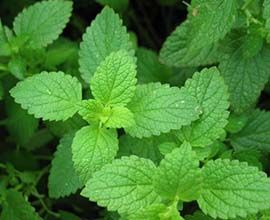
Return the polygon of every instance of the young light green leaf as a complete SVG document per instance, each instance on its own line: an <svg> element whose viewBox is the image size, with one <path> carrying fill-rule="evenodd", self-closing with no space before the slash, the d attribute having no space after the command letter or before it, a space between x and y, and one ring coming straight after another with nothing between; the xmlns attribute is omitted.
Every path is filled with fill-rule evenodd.
<svg viewBox="0 0 270 220"><path fill-rule="evenodd" d="M120 106L115 106L117 107L113 107L110 111L110 114L106 122L105 121L105 126L111 128L125 128L130 127L135 125L134 116L133 114L128 108Z"/></svg>
<svg viewBox="0 0 270 220"><path fill-rule="evenodd" d="M17 36L24 36L28 38L28 46L32 48L39 48L44 47L53 42L60 34L63 30L69 19L71 15L72 7L72 2L68 1L56 0L45 1L39 2L25 9L15 18L13 26L14 26L14 30Z"/></svg>
<svg viewBox="0 0 270 220"><path fill-rule="evenodd" d="M163 204L155 204L148 206L144 208L139 211L123 217L119 220L136 220L140 219L149 220L155 220L160 219L160 213L165 212L166 210L166 206Z"/></svg>
<svg viewBox="0 0 270 220"><path fill-rule="evenodd" d="M111 52L115 52L122 49L128 51L132 57L134 54L134 50L132 49L132 45L129 39L129 36L124 26L122 26L122 21L117 14L115 14L113 10L106 6L98 16L95 19L91 24L91 26L87 28L86 32L83 36L83 40L80 46L79 58L80 70L82 76L86 83L90 83L90 80L97 68L100 64Z"/></svg>
<svg viewBox="0 0 270 220"><path fill-rule="evenodd" d="M87 183L81 194L86 197L87 197L92 201L96 201L101 206L106 207L110 211L117 211L121 213L129 212L130 213L135 212L139 209L156 202L160 199L156 193L155 193L153 185L153 175L156 171L156 166L149 160L135 156L125 157L115 160L110 164L104 166L101 170L96 172L93 176Z"/></svg>
<svg viewBox="0 0 270 220"><path fill-rule="evenodd" d="M22 194L19 192L12 189L6 190L5 193L3 205L3 209L0 218L2 220L41 220L41 219L35 211L35 210L28 201L26 201Z"/></svg>
<svg viewBox="0 0 270 220"><path fill-rule="evenodd" d="M73 116L79 109L79 104L82 98L82 90L81 85L77 79L68 75L66 75L62 72L43 72L39 74L30 77L23 81L18 83L10 92L15 99L17 103L21 104L22 108L27 109L30 114L34 114L36 118L42 118L45 120L65 120Z"/></svg>
<svg viewBox="0 0 270 220"><path fill-rule="evenodd" d="M83 100L81 104L81 108L79 111L79 113L83 118L85 120L89 123L97 123L102 120L104 108L105 107L101 102L94 99L90 99L88 100Z"/></svg>
<svg viewBox="0 0 270 220"><path fill-rule="evenodd" d="M200 105L202 112L200 119L194 122L189 126L184 127L180 132L177 132L177 136L183 141L187 141L191 143L192 146L196 146L203 147L210 144L224 133L224 128L227 123L227 119L229 115L228 109L229 105L228 101L229 97L226 86L223 79L220 74L217 68L214 67L209 69L204 69L200 72L195 73L191 79L186 81L185 88L187 89L188 93L195 97Z"/></svg>
<svg viewBox="0 0 270 220"><path fill-rule="evenodd" d="M211 44L206 46L202 48L193 48L189 41L190 41L191 37L189 30L189 26L193 25L187 20L178 26L175 30L166 40L161 49L160 54L160 59L165 63L170 66L183 67L188 67L204 65L208 65L213 63L217 61L218 49L217 44Z"/></svg>
<svg viewBox="0 0 270 220"><path fill-rule="evenodd" d="M260 111L261 110L257 110L253 112L252 112L246 124L242 130L238 133L235 134L231 136L230 140L233 147L239 150L243 149L252 148L260 149L264 151L270 152L270 112Z"/></svg>
<svg viewBox="0 0 270 220"><path fill-rule="evenodd" d="M154 184L156 192L163 198L173 201L177 198L178 200L187 201L191 201L196 199L199 197L200 193L202 179L201 178L201 171L199 167L199 161L196 156L195 152L192 151L191 145L185 142L180 148L173 149L171 153L167 154L160 164L154 177Z"/></svg>
<svg viewBox="0 0 270 220"><path fill-rule="evenodd" d="M101 62L94 75L92 79L90 84L93 95L95 99L101 102L106 105L108 104L112 106L123 106L130 102L133 97L135 92L136 86L135 86L137 81L135 77L136 75L136 66L133 59L127 52L121 50L117 52L113 52L102 62Z"/></svg>
<svg viewBox="0 0 270 220"><path fill-rule="evenodd" d="M237 4L235 0L213 0L209 1L201 0L192 0L191 5L189 9L189 13L188 18L192 24L189 27L189 36L191 36L189 44L195 49L202 48L216 42L221 39L229 32L233 25L237 15Z"/></svg>
<svg viewBox="0 0 270 220"><path fill-rule="evenodd" d="M241 163L238 161L232 161L219 159L215 161L210 161L202 168L203 180L203 185L200 198L198 200L199 206L205 214L208 214L214 218L218 217L224 219L240 217L245 217L249 214L253 214L265 209L270 208L270 180L268 179L266 174L260 171L255 167L248 166L247 163Z"/></svg>
<svg viewBox="0 0 270 220"><path fill-rule="evenodd" d="M108 163L109 163L113 160L117 153L118 147L118 143L117 134L115 130L108 130L105 128L98 128L94 126L86 126L79 130L76 134L72 144L72 150L74 166L76 171L79 176L82 183L86 183L95 171L99 170L103 166Z"/></svg>
<svg viewBox="0 0 270 220"><path fill-rule="evenodd" d="M198 118L200 112L200 108L195 98L190 95L187 91L178 89L177 87L171 87L166 84L162 85L159 83L149 83L151 84L141 85L137 86L136 92L133 100L129 103L128 108L133 112L136 125L125 129L132 136L141 138L144 137L149 137L152 135L160 135L161 132L166 133L173 129L178 129L185 125L187 125Z"/></svg>
<svg viewBox="0 0 270 220"><path fill-rule="evenodd" d="M62 138L52 161L52 167L50 171L48 186L49 192L49 197L54 198L64 197L76 192L80 188L83 186L77 175L75 171L72 159L72 151L71 147L74 136L74 133L69 133Z"/></svg>
<svg viewBox="0 0 270 220"><path fill-rule="evenodd" d="M237 50L233 53L225 60L221 62L219 67L222 75L224 78L225 82L228 86L230 95L230 102L233 109L238 112L242 112L250 108L256 101L268 80L270 75L270 64L268 61L270 58L270 50L266 49L261 50L256 56L249 58L243 59L241 55L239 55L240 51Z"/></svg>

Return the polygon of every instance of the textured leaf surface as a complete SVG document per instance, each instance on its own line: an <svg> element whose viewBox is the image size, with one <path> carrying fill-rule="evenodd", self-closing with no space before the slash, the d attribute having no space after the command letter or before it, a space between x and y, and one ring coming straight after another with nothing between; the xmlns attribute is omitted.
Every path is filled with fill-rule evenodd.
<svg viewBox="0 0 270 220"><path fill-rule="evenodd" d="M223 38L231 29L236 18L237 12L236 8L237 4L235 0L212 0L208 1L202 0L193 0L191 3L191 7L188 18L191 23L189 31L189 36L192 36L190 43L194 49L198 48L202 48L205 46L218 41L218 40Z"/></svg>
<svg viewBox="0 0 270 220"><path fill-rule="evenodd" d="M187 20L176 28L166 40L161 49L160 54L160 59L165 63L170 66L183 67L197 66L210 64L214 63L217 59L217 45L213 44L208 45L202 48L193 48L189 41L190 41L191 37L189 30L189 28L191 25L190 21Z"/></svg>
<svg viewBox="0 0 270 220"><path fill-rule="evenodd" d="M255 110L250 116L246 124L242 130L238 133L234 135L230 138L232 144L234 148L239 149L254 148L259 149L270 152L270 112L261 111L259 110Z"/></svg>
<svg viewBox="0 0 270 220"><path fill-rule="evenodd" d="M64 197L76 192L82 185L75 171L72 159L72 151L71 147L74 136L74 132L66 135L60 140L60 144L58 145L57 150L52 161L52 167L50 171L48 187L49 189L49 197L54 198Z"/></svg>
<svg viewBox="0 0 270 220"><path fill-rule="evenodd" d="M160 216L161 214L166 212L167 208L164 204L155 204L151 205L139 210L139 211L126 216L120 219L121 220L136 220L140 219L147 220L165 220L165 218L161 218Z"/></svg>
<svg viewBox="0 0 270 220"><path fill-rule="evenodd" d="M71 15L72 7L72 2L68 1L56 0L50 0L37 3L25 9L15 18L14 24L14 30L17 36L22 36L27 37L29 47L34 48L38 48L45 47L58 37L63 30Z"/></svg>
<svg viewBox="0 0 270 220"><path fill-rule="evenodd" d="M174 149L171 153L167 154L163 160L161 161L156 174L154 180L155 189L158 194L165 199L175 200L177 198L183 201L191 201L197 199L199 196L201 185L201 173L199 167L199 161L196 156L195 152L193 152L190 144L185 143L179 148Z"/></svg>
<svg viewBox="0 0 270 220"><path fill-rule="evenodd" d="M82 89L80 84L78 80L70 75L66 75L62 72L43 72L39 74L31 77L30 77L23 81L18 83L10 92L15 99L17 103L21 104L22 108L27 109L30 114L34 114L38 118L42 118L45 120L65 120L72 116L79 110L77 104L81 101L82 97Z"/></svg>
<svg viewBox="0 0 270 220"><path fill-rule="evenodd" d="M225 82L228 86L230 95L230 102L232 107L235 111L240 112L248 109L255 103L257 99L264 87L269 78L270 74L270 66L269 62L270 56L270 50L264 49L255 56L251 58L244 59L238 54L241 53L237 50L229 56L229 58L221 62L219 67L222 75L224 78Z"/></svg>
<svg viewBox="0 0 270 220"><path fill-rule="evenodd" d="M79 130L76 134L73 140L72 147L73 160L75 169L80 178L83 183L86 183L93 173L98 170L103 166L108 163L112 161L116 155L118 148L118 144L117 135L115 130L108 130L104 128L97 128L93 126L88 126Z"/></svg>
<svg viewBox="0 0 270 220"><path fill-rule="evenodd" d="M239 161L219 160L209 162L204 166L202 171L204 180L204 185L202 189L201 196L198 201L200 207L205 214L208 214L214 218L218 217L224 219L240 217L245 217L249 214L257 213L260 210L266 209L270 207L270 182L265 173L261 172L255 167L250 167L245 163L239 163Z"/></svg>
<svg viewBox="0 0 270 220"><path fill-rule="evenodd" d="M265 27L267 31L267 40L269 44L270 40L270 1L268 0L264 0L263 5L263 16L266 21L265 23Z"/></svg>
<svg viewBox="0 0 270 220"><path fill-rule="evenodd" d="M2 220L41 220L41 219L35 211L35 210L28 201L26 201L22 194L12 189L11 190L7 190L5 193L5 200L3 204L3 209L0 217L1 219Z"/></svg>
<svg viewBox="0 0 270 220"><path fill-rule="evenodd" d="M118 107L113 107L111 110L110 115L108 119L105 124L106 127L113 128L124 128L134 126L135 123L133 114L128 108L119 106L120 107L116 106Z"/></svg>
<svg viewBox="0 0 270 220"><path fill-rule="evenodd" d="M137 86L136 92L133 100L129 103L128 108L133 112L136 126L130 127L125 130L131 135L140 138L145 137L149 137L152 135L158 135L162 132L164 133L168 132L172 129L178 129L185 125L187 125L198 118L200 110L195 98L188 94L187 92L176 87L170 87L166 84L162 85L159 83L149 83L151 84L141 85Z"/></svg>
<svg viewBox="0 0 270 220"><path fill-rule="evenodd" d="M134 212L141 208L151 204L158 200L158 195L154 192L153 183L153 175L156 171L156 167L150 160L139 158L135 155L130 157L124 157L114 160L113 163L105 166L99 171L94 174L92 178L88 181L85 188L82 192L82 196L89 197L91 201L96 201L101 206L105 206L109 211L129 212Z"/></svg>
<svg viewBox="0 0 270 220"><path fill-rule="evenodd" d="M90 123L98 123L100 119L101 120L104 109L104 105L99 101L92 99L88 99L90 100L83 100L81 104L81 110L80 108L79 113L83 118L83 119Z"/></svg>
<svg viewBox="0 0 270 220"><path fill-rule="evenodd" d="M117 14L115 14L113 10L106 6L98 16L95 19L91 24L91 26L87 28L86 32L83 36L83 40L80 46L79 58L80 70L82 74L83 79L89 84L90 80L97 68L100 64L111 52L115 52L119 50L126 50L133 56L135 51L132 49L132 45L129 39L129 36L124 26L122 26L122 21Z"/></svg>
<svg viewBox="0 0 270 220"><path fill-rule="evenodd" d="M102 103L117 106L123 106L127 104L131 100L134 95L136 87L136 66L131 56L126 52L121 50L117 52L112 52L100 65L97 69L92 79L90 84L93 95L95 99L102 102Z"/></svg>
<svg viewBox="0 0 270 220"><path fill-rule="evenodd" d="M227 87L217 68L211 68L209 69L204 69L200 72L195 73L193 77L185 83L185 88L187 89L188 93L195 97L200 105L202 112L200 119L192 123L191 126L184 127L178 134L178 136L182 141L186 140L192 144L192 146L197 146L204 147L210 144L224 133L224 127L226 126L229 113L227 110L229 106L229 101L228 103L229 96L227 91Z"/></svg>

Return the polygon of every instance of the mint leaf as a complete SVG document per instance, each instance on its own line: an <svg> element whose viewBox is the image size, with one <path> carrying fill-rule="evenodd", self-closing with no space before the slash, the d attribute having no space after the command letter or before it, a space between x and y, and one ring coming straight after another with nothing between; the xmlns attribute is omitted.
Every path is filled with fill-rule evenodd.
<svg viewBox="0 0 270 220"><path fill-rule="evenodd" d="M35 211L35 210L28 201L26 201L22 194L12 189L10 189L6 191L5 192L3 205L3 209L0 217L1 219L2 220L41 220L41 219Z"/></svg>
<svg viewBox="0 0 270 220"><path fill-rule="evenodd" d="M189 30L189 36L191 36L190 45L195 49L199 48L203 48L206 46L216 42L221 39L229 32L233 25L237 15L237 4L235 0L225 0L227 1L221 0L212 1L198 0L192 0L191 4L191 8L189 8L189 13L188 18L191 23Z"/></svg>
<svg viewBox="0 0 270 220"><path fill-rule="evenodd" d="M64 197L76 192L82 185L75 171L74 166L72 160L72 151L71 147L74 136L74 132L66 135L61 139L56 152L52 161L52 167L50 171L48 187L49 191L49 197L54 198Z"/></svg>
<svg viewBox="0 0 270 220"><path fill-rule="evenodd" d="M266 21L265 22L265 28L267 32L267 34L266 38L268 43L270 42L270 1L268 0L264 0L263 3L263 17Z"/></svg>
<svg viewBox="0 0 270 220"><path fill-rule="evenodd" d="M125 128L130 127L135 125L134 116L133 114L128 108L120 106L115 106L117 107L113 107L110 111L110 114L106 122L105 121L105 126L111 128Z"/></svg>
<svg viewBox="0 0 270 220"><path fill-rule="evenodd" d="M112 106L123 106L130 102L133 97L135 92L136 86L135 86L137 81L135 77L136 75L136 66L131 56L126 52L121 50L117 52L113 52L102 62L101 62L94 75L90 83L91 88L93 95L96 99L104 104L108 104Z"/></svg>
<svg viewBox="0 0 270 220"><path fill-rule="evenodd" d="M269 70L270 66L268 61L270 58L270 52L268 49L264 49L254 57L244 59L237 50L233 53L225 60L221 62L219 67L222 75L224 78L225 82L228 86L230 95L230 102L233 109L238 112L242 112L250 108L256 101L268 80L270 75L270 71Z"/></svg>
<svg viewBox="0 0 270 220"><path fill-rule="evenodd" d="M118 149L118 145L117 134L115 130L108 130L105 128L98 128L94 126L87 126L77 131L72 144L72 151L74 166L77 173L81 179L82 183L86 183L93 173L98 170L103 166L108 163L112 161L116 155Z"/></svg>
<svg viewBox="0 0 270 220"><path fill-rule="evenodd" d="M34 48L39 48L44 47L53 42L60 34L63 30L69 19L71 15L72 7L72 2L68 1L56 0L45 1L39 2L23 10L15 19L13 24L15 32L17 36L22 36L27 38L28 42L27 46Z"/></svg>
<svg viewBox="0 0 270 220"><path fill-rule="evenodd" d="M270 152L270 112L261 111L259 110L255 110L255 111L251 113L246 124L242 130L238 133L235 134L230 137L231 144L232 144L234 148L239 149L254 148L259 149Z"/></svg>
<svg viewBox="0 0 270 220"><path fill-rule="evenodd" d="M183 67L188 67L204 65L211 64L217 61L218 49L217 45L213 44L208 45L202 48L193 48L189 42L191 37L189 27L193 24L187 20L178 26L171 34L166 40L161 49L160 54L160 59L165 63L170 66Z"/></svg>
<svg viewBox="0 0 270 220"><path fill-rule="evenodd" d="M205 214L208 214L214 218L220 217L224 219L240 217L245 217L249 214L257 213L260 209L261 211L270 207L270 182L265 173L258 171L258 169L254 167L250 167L245 163L241 163L238 161L232 161L219 159L215 161L210 161L202 168L203 180L204 184L202 188L201 195L198 201L200 207Z"/></svg>
<svg viewBox="0 0 270 220"><path fill-rule="evenodd" d="M122 49L127 51L133 56L135 51L132 49L132 45L129 39L129 36L124 26L122 26L122 21L117 14L115 14L113 10L106 6L98 16L95 19L91 24L91 26L87 28L86 32L83 36L83 40L80 46L79 58L80 70L82 74L83 79L88 83L90 83L90 80L100 63L105 60L106 57L110 55L111 52L115 52Z"/></svg>
<svg viewBox="0 0 270 220"><path fill-rule="evenodd" d="M80 108L79 113L83 118L83 119L90 123L97 123L101 120L102 120L104 108L104 105L99 101L92 99L88 99L90 100L83 100L81 104L81 110Z"/></svg>
<svg viewBox="0 0 270 220"><path fill-rule="evenodd" d="M93 176L87 183L81 194L86 197L88 197L92 201L96 201L101 206L106 207L110 211L117 211L121 213L139 211L137 210L158 201L159 196L155 193L153 185L153 175L156 171L156 167L150 160L139 158L135 155L130 157L124 157L115 160L110 164L104 166L100 171L96 172Z"/></svg>
<svg viewBox="0 0 270 220"><path fill-rule="evenodd" d="M204 69L200 72L195 73L192 78L186 81L185 87L188 93L189 94L195 97L200 105L200 109L202 110L202 114L200 115L200 119L192 123L191 126L184 127L180 132L177 132L178 137L183 141L187 141L191 143L192 146L196 146L203 147L210 144L224 133L224 128L227 123L227 119L229 115L228 109L229 105L228 99L229 97L226 86L223 79L220 74L217 68L214 67L209 69Z"/></svg>
<svg viewBox="0 0 270 220"><path fill-rule="evenodd" d="M205 215L200 211L197 211L192 215L185 216L185 220L212 220L214 219L210 217Z"/></svg>
<svg viewBox="0 0 270 220"><path fill-rule="evenodd" d="M160 135L160 133L166 133L173 129L178 129L185 125L191 124L190 123L195 120L198 119L199 111L200 110L195 98L188 94L187 92L176 87L171 87L166 84L163 85L159 83L149 83L151 84L141 85L137 86L137 89L134 97L127 107L132 111L134 115L136 126L131 127L124 129L132 136L141 138L144 137L149 137L152 135Z"/></svg>
<svg viewBox="0 0 270 220"><path fill-rule="evenodd" d="M169 200L174 201L175 199L185 201L190 201L194 200L198 198L200 194L201 182L201 173L199 167L199 161L196 156L195 152L193 152L190 144L185 143L178 148L174 149L171 153L167 154L160 164L154 177L154 183L156 192L162 197Z"/></svg>
<svg viewBox="0 0 270 220"><path fill-rule="evenodd" d="M62 72L43 72L39 74L31 77L30 77L23 81L18 83L10 92L15 99L17 103L21 104L22 108L27 109L29 114L33 114L37 118L42 118L45 120L65 120L73 116L79 109L78 105L82 98L82 89L80 84L78 80L70 75L66 75Z"/></svg>

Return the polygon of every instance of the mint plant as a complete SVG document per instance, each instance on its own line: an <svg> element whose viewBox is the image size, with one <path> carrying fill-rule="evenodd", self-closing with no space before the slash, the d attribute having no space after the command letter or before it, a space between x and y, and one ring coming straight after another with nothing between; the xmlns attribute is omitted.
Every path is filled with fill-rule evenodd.
<svg viewBox="0 0 270 220"><path fill-rule="evenodd" d="M83 3L60 0L39 1L21 11L14 20L12 29L0 22L0 96L3 100L0 104L0 129L3 133L3 152L0 148L0 218L4 220L61 219L154 220L195 220L232 219L265 220L270 217L269 138L269 128L270 118L268 102L269 94L269 16L270 5L269 1L233 0L193 0L189 2L163 1L156 3L132 3L126 0ZM171 32L157 50L153 50L160 40L154 25L157 21L145 10L148 5L162 10L164 22L159 24ZM96 8L98 13L92 21L83 22L84 12L78 15L78 8ZM187 11L187 17L172 31L173 10ZM59 38L69 20L67 31ZM167 7L172 11L164 16ZM71 35L79 31L79 38ZM148 48L140 46L148 43ZM144 18L139 18L141 12Z"/></svg>

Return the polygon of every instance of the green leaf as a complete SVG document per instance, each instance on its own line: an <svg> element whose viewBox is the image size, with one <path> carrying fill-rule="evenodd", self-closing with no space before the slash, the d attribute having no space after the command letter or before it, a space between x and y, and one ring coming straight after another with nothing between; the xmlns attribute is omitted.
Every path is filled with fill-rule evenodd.
<svg viewBox="0 0 270 220"><path fill-rule="evenodd" d="M11 54L11 50L10 46L8 42L8 36L7 38L6 28L2 25L1 18L0 20L0 56L9 56Z"/></svg>
<svg viewBox="0 0 270 220"><path fill-rule="evenodd" d="M76 171L80 178L83 183L86 183L93 173L98 170L103 166L108 163L109 163L113 160L117 153L118 147L118 143L117 134L115 130L109 130L105 128L98 128L94 126L86 126L79 130L76 134L72 144L72 150L74 166Z"/></svg>
<svg viewBox="0 0 270 220"><path fill-rule="evenodd" d="M129 0L97 0L95 1L103 5L107 5L111 7L115 10L121 12L125 11L127 9L129 2Z"/></svg>
<svg viewBox="0 0 270 220"><path fill-rule="evenodd" d="M228 86L230 95L230 102L233 109L237 112L242 112L250 108L256 101L268 80L270 75L270 67L269 63L270 55L270 50L264 49L254 57L244 59L237 50L233 53L225 60L221 62L219 67L222 75L224 78L225 82Z"/></svg>
<svg viewBox="0 0 270 220"><path fill-rule="evenodd" d="M255 149L245 149L243 150L234 152L233 154L233 158L238 160L242 162L247 162L249 166L254 166L258 167L259 170L263 170L263 167L261 162L260 161L262 158L262 154L259 150Z"/></svg>
<svg viewBox="0 0 270 220"><path fill-rule="evenodd" d="M12 75L16 77L17 79L22 80L24 79L27 71L26 68L26 62L23 58L18 56L19 57L14 57L9 61L8 65L8 69Z"/></svg>
<svg viewBox="0 0 270 220"><path fill-rule="evenodd" d="M268 43L270 42L270 0L264 0L263 3L263 17L266 21L265 24L265 28L267 32L267 34L266 38Z"/></svg>
<svg viewBox="0 0 270 220"><path fill-rule="evenodd" d="M226 131L227 131L234 134L235 133L237 133L242 130L242 129L246 124L248 120L248 115L246 114L242 114L240 115L231 113L229 117L227 126L226 127Z"/></svg>
<svg viewBox="0 0 270 220"><path fill-rule="evenodd" d="M133 56L135 51L132 49L132 45L129 39L129 35L126 30L126 28L122 25L122 21L116 13L113 10L106 6L98 16L95 19L91 24L91 26L87 28L86 32L83 36L83 40L80 46L79 58L80 70L82 74L82 78L89 84L90 80L100 63L106 59L106 57L110 55L110 53L115 52L122 49L127 51Z"/></svg>
<svg viewBox="0 0 270 220"><path fill-rule="evenodd" d="M147 220L166 220L162 218L160 218L160 215L165 212L166 212L167 208L164 204L155 204L151 205L139 210L139 211L123 217L119 219L122 220L136 220L140 219Z"/></svg>
<svg viewBox="0 0 270 220"><path fill-rule="evenodd" d="M125 128L130 127L135 125L134 116L133 114L128 108L120 106L116 106L111 109L110 114L106 122L105 121L105 126L111 128Z"/></svg>
<svg viewBox="0 0 270 220"><path fill-rule="evenodd" d="M42 118L45 120L65 120L73 116L79 109L78 105L82 98L82 89L80 84L78 80L70 75L66 75L62 72L43 72L39 74L31 77L30 77L23 81L18 83L10 92L15 99L17 103L21 104L22 108L27 109L29 114L33 114L37 118Z"/></svg>
<svg viewBox="0 0 270 220"><path fill-rule="evenodd" d="M20 105L16 104L12 98L8 98L5 103L6 111L7 116L8 116L6 125L7 129L11 136L17 144L22 145L26 145L27 143L34 134L38 127L39 121L31 115L27 114L25 110L20 107Z"/></svg>
<svg viewBox="0 0 270 220"><path fill-rule="evenodd" d="M137 86L137 90L133 99L130 104L129 102L128 108L133 112L136 125L125 129L131 136L142 138L143 137L149 137L153 135L160 135L160 133L166 133L173 129L178 129L185 125L187 125L198 118L200 110L195 98L188 94L187 91L181 90L176 87L171 87L166 84L162 85L159 83L149 83L151 84L141 85Z"/></svg>
<svg viewBox="0 0 270 220"><path fill-rule="evenodd" d="M5 199L3 205L3 209L0 217L1 219L2 220L41 220L41 219L35 211L35 210L27 200L25 200L25 199L21 193L16 191L12 189L8 189L10 190L5 191Z"/></svg>
<svg viewBox="0 0 270 220"><path fill-rule="evenodd" d="M214 218L218 217L224 219L240 217L245 217L249 214L253 214L270 207L270 181L265 173L261 172L255 167L248 166L247 163L241 163L238 161L232 161L219 159L215 161L209 161L202 169L204 184L201 193L201 195L198 201L200 207L205 214L208 214Z"/></svg>
<svg viewBox="0 0 270 220"><path fill-rule="evenodd" d="M253 148L260 149L265 151L270 152L270 112L260 111L261 110L256 110L250 114L249 118L246 124L242 130L238 133L234 135L231 136L230 141L234 148L239 149Z"/></svg>
<svg viewBox="0 0 270 220"><path fill-rule="evenodd" d="M213 44L208 45L202 48L193 48L189 42L191 38L190 31L189 33L189 28L192 24L187 19L185 22L178 26L166 40L161 49L160 54L160 59L165 63L170 66L183 67L190 67L204 65L208 65L216 62L218 53L217 49L217 45Z"/></svg>
<svg viewBox="0 0 270 220"><path fill-rule="evenodd" d="M187 141L191 143L192 146L196 146L203 147L212 143L224 133L224 128L227 123L227 119L229 115L228 109L229 105L227 88L217 68L214 67L209 69L204 69L200 72L195 73L192 78L186 81L185 87L190 95L194 96L197 100L200 105L200 109L202 110L202 114L200 115L200 119L192 123L191 126L184 127L180 132L176 132L181 141Z"/></svg>
<svg viewBox="0 0 270 220"><path fill-rule="evenodd" d="M153 175L156 171L156 166L149 160L134 156L130 157L124 157L115 160L110 164L104 166L100 171L96 172L93 176L87 183L81 194L86 197L90 198L91 201L96 201L99 206L107 207L108 211L117 211L121 213L126 212L130 213L153 203L157 202L159 198L157 194L155 193L153 185Z"/></svg>
<svg viewBox="0 0 270 220"><path fill-rule="evenodd" d="M57 150L52 161L52 166L50 172L48 186L49 192L49 197L54 198L64 197L76 192L82 185L75 171L72 159L72 151L71 147L74 136L74 132L66 135L60 140L60 144L58 145Z"/></svg>
<svg viewBox="0 0 270 220"><path fill-rule="evenodd" d="M94 75L90 83L91 89L94 96L96 100L100 101L104 104L108 104L112 106L123 106L130 102L134 95L136 88L136 66L133 59L127 52L121 50L117 52L113 52L102 62L101 62Z"/></svg>
<svg viewBox="0 0 270 220"><path fill-rule="evenodd" d="M156 192L162 197L169 200L174 201L177 197L177 200L187 201L191 201L196 199L200 196L201 181L201 174L199 166L199 161L196 156L195 152L193 152L190 144L185 143L179 148L174 149L171 153L167 154L160 164L154 177L154 183Z"/></svg>
<svg viewBox="0 0 270 220"><path fill-rule="evenodd" d="M191 8L189 8L189 12L188 19L190 20L191 24L188 32L191 37L189 43L193 49L202 48L216 42L224 37L231 29L236 19L237 13L237 4L235 0L212 0L208 1L202 0L192 0L191 4Z"/></svg>
<svg viewBox="0 0 270 220"><path fill-rule="evenodd" d="M53 42L60 35L67 23L71 15L72 7L72 1L50 0L46 1L39 2L25 9L15 18L13 26L14 26L14 30L17 36L22 36L27 37L28 41L27 47L35 48L39 48L44 47Z"/></svg>
<svg viewBox="0 0 270 220"><path fill-rule="evenodd" d="M161 82L166 82L169 77L171 74L171 69L165 65L160 62L157 55L154 51L141 47L136 50L137 62L137 74L138 82L140 83Z"/></svg>
<svg viewBox="0 0 270 220"><path fill-rule="evenodd" d="M97 123L100 121L102 121L104 108L105 107L101 102L94 99L91 99L87 100L83 100L81 104L81 108L79 111L79 113L83 118L85 120L89 123Z"/></svg>

